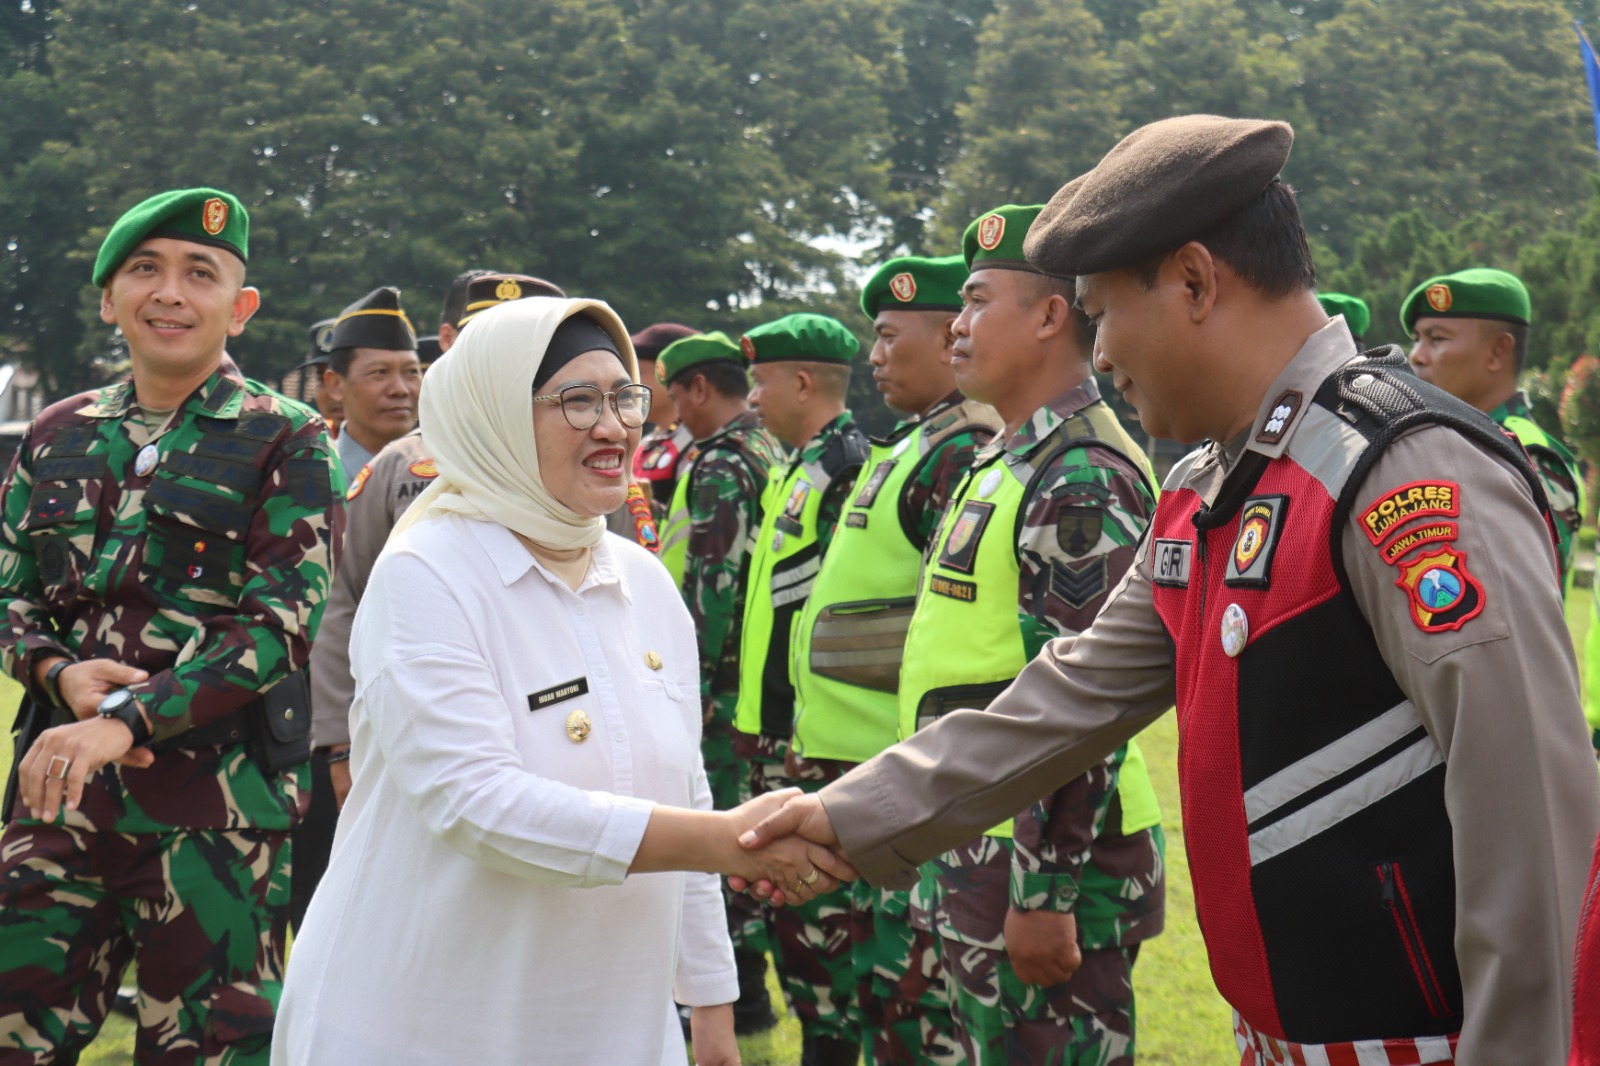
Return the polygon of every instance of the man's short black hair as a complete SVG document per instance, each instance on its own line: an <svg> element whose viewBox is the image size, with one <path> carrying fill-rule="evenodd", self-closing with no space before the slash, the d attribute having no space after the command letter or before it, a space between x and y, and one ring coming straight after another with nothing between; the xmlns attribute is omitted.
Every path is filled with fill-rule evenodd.
<svg viewBox="0 0 1600 1066"><path fill-rule="evenodd" d="M1194 239L1250 286L1269 297L1279 298L1315 288L1315 268L1293 188L1280 181L1271 183L1250 205ZM1165 254L1156 256L1135 268L1141 288L1148 291L1154 284Z"/></svg>
<svg viewBox="0 0 1600 1066"><path fill-rule="evenodd" d="M686 388L691 388L697 378L703 377L714 391L724 397L744 399L748 396L750 389L748 371L744 365L726 361L712 361L684 369L677 378L676 383Z"/></svg>
<svg viewBox="0 0 1600 1066"><path fill-rule="evenodd" d="M356 349L352 348L337 348L331 350L328 354L327 368L331 370L340 377L347 377Z"/></svg>
<svg viewBox="0 0 1600 1066"><path fill-rule="evenodd" d="M465 309L468 286L473 279L493 273L494 271L483 269L469 269L458 274L452 281L443 302L440 321L441 325L458 326Z"/></svg>
<svg viewBox="0 0 1600 1066"><path fill-rule="evenodd" d="M1095 328L1077 305L1075 279L1065 278L1044 274L1033 274L1033 299L1041 300L1053 295L1061 296L1067 302L1074 337L1080 350L1087 356L1092 357L1095 338Z"/></svg>

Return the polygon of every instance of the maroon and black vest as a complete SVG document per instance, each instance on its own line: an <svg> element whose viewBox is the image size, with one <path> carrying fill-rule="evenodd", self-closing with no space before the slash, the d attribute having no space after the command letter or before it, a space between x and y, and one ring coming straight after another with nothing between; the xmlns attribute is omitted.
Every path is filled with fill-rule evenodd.
<svg viewBox="0 0 1600 1066"><path fill-rule="evenodd" d="M1150 534L1155 607L1173 645L1179 727L1182 815L1198 913L1218 990L1259 1032L1306 1044L1450 1034L1462 1026L1462 987L1454 955L1455 887L1451 826L1443 795L1445 767L1441 752L1391 673L1349 587L1340 548L1351 506L1387 486L1362 487L1366 473L1391 441L1421 424L1443 424L1515 465L1546 512L1542 488L1520 449L1484 415L1414 377L1398 348L1370 351L1329 376L1308 404L1284 397L1300 424L1281 458L1246 451L1209 507L1175 475L1160 502Z"/></svg>

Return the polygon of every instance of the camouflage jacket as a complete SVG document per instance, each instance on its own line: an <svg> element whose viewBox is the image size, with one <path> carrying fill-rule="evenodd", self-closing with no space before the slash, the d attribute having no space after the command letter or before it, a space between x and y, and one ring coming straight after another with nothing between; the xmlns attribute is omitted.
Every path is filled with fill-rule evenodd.
<svg viewBox="0 0 1600 1066"><path fill-rule="evenodd" d="M962 476L972 465L979 449L989 444L995 435L989 427L975 424L971 429L950 436L922 457L903 489L900 507L903 527L914 543L926 549L943 514ZM965 400L957 390L943 398L925 413L899 422L886 439L875 443L890 444L913 431L917 425L926 425L926 438L937 438L941 428L941 417Z"/></svg>
<svg viewBox="0 0 1600 1066"><path fill-rule="evenodd" d="M633 472L634 481L647 489L657 523L664 521L678 478L686 472L683 463L693 444L692 434L681 422L666 426L657 425L642 437L635 453Z"/></svg>
<svg viewBox="0 0 1600 1066"><path fill-rule="evenodd" d="M113 659L149 672L148 681L132 686L159 741L216 722L307 663L342 535L344 480L321 421L311 409L218 370L186 400L159 433L149 431L128 382L56 402L32 423L3 485L0 582L7 604L0 663L44 705L50 702L32 683L34 663L44 655ZM107 765L89 784L73 823L127 832L159 832L174 828L288 828L303 808L303 768L267 779L239 746L165 750L148 770Z"/></svg>
<svg viewBox="0 0 1600 1066"><path fill-rule="evenodd" d="M750 549L763 519L760 501L770 470L784 459L782 445L761 426L755 414L746 411L710 437L695 443L687 464L686 496L690 520L682 592L695 625L699 643L702 697L706 700L732 692L738 685L738 656Z"/></svg>
<svg viewBox="0 0 1600 1066"><path fill-rule="evenodd" d="M1546 431L1554 447L1530 447L1526 448L1547 495L1558 538L1557 554L1563 588L1576 559L1577 539L1582 523L1582 482L1573 457L1553 434ZM1489 414L1495 422L1503 426L1509 418L1516 417L1535 422L1526 391L1519 390Z"/></svg>
<svg viewBox="0 0 1600 1066"><path fill-rule="evenodd" d="M1012 842L985 835L929 863L932 884L924 884L941 935L963 942L999 949L1007 908L1077 913L1080 943L1090 949L1137 942L1159 932L1163 920L1162 859L1152 830L1123 836L1115 787L1126 748L1016 816ZM1091 446L1060 451L1064 438L1055 432L1067 418L1103 401L1092 378L1041 407L1005 443L980 450L975 466L1008 458L1030 486L1018 535L1019 560L1018 617L1028 655L1033 657L1049 640L1086 629L1132 562L1155 507L1154 484L1147 484L1136 465L1110 449Z"/></svg>

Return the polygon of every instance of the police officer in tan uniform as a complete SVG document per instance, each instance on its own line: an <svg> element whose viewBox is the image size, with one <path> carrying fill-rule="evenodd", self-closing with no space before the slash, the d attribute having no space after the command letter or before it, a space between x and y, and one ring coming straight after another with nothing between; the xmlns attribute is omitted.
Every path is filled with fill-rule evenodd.
<svg viewBox="0 0 1600 1066"><path fill-rule="evenodd" d="M746 839L751 845L788 831L840 848L872 883L908 884L915 866L1079 773L1177 703L1183 816L1197 907L1218 988L1233 1007L1242 1062L1453 1062L1468 1065L1565 1062L1572 1014L1571 957L1600 810L1600 788L1585 734L1543 489L1523 453L1480 412L1415 378L1398 347L1356 355L1348 329L1317 306L1309 251L1292 192L1277 179L1293 137L1288 125L1187 115L1134 132L1087 175L1063 188L1030 231L1026 254L1042 271L1077 276L1080 307L1098 326L1097 361L1153 434L1206 444L1173 470L1135 565L1089 630L1051 643L985 712L958 710L814 795L799 797Z"/></svg>

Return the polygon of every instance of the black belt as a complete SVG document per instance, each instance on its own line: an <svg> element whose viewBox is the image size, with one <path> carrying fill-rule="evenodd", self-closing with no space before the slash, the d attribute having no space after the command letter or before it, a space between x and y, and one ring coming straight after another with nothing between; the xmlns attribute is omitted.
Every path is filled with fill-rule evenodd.
<svg viewBox="0 0 1600 1066"><path fill-rule="evenodd" d="M155 753L177 749L192 749L213 746L223 746L245 742L249 737L248 715L259 700L252 700L219 720L204 726L192 728L178 735L148 745L149 750Z"/></svg>

